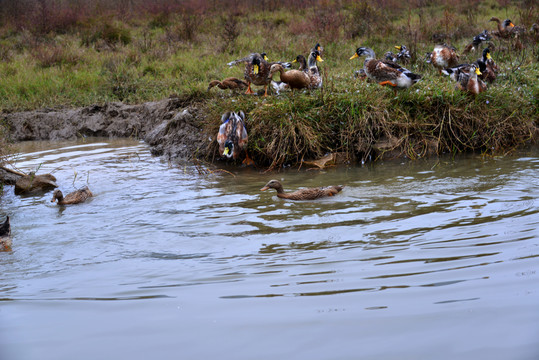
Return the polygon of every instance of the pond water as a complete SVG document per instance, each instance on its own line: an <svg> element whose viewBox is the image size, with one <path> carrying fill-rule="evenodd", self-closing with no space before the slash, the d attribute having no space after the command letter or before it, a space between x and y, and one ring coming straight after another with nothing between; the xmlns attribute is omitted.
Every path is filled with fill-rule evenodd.
<svg viewBox="0 0 539 360"><path fill-rule="evenodd" d="M63 207L50 202L52 194L18 197L8 185L1 199L0 221L6 213L11 219L14 251L0 254L0 359L371 359L539 359L539 148L501 157L487 158L476 155L414 161L399 160L364 166L341 166L323 171L290 170L269 174L246 168L201 175L201 167L172 165L150 155L147 145L133 140L97 139L63 143L41 142L19 144L20 153L12 159L22 171L53 172L64 193L87 184L96 196L86 203ZM271 178L281 179L286 189L341 184L347 187L333 198L302 202L285 201L259 189Z"/></svg>

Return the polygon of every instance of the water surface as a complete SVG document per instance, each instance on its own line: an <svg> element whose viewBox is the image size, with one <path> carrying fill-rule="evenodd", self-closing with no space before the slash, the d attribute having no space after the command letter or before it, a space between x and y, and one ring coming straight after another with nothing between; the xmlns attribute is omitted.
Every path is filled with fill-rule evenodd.
<svg viewBox="0 0 539 360"><path fill-rule="evenodd" d="M23 171L53 172L63 193L88 184L96 196L86 203L62 208L50 202L53 193L26 197L15 196L9 186L0 201L2 214L10 215L14 242L11 253L0 253L0 359L272 359L539 359L539 204L539 152L537 148L504 157L486 158L478 155L415 161L400 160L367 166L342 166L321 172L289 170L271 175L248 169L202 175L199 167L171 165L150 155L146 145L132 140L95 139L76 142L37 142L21 144L15 163ZM287 202L259 189L271 178L279 178L287 189L345 183L345 190L336 197L306 202Z"/></svg>

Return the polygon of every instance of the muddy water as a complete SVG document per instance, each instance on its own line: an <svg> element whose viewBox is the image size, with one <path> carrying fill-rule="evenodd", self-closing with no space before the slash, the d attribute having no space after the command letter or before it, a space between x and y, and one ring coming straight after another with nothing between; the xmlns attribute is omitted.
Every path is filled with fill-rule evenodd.
<svg viewBox="0 0 539 360"><path fill-rule="evenodd" d="M13 252L0 254L0 359L506 359L539 359L539 152L537 148L511 156L485 159L477 155L415 162L397 161L361 167L341 167L321 172L291 170L271 175L249 170L200 176L196 168L172 166L150 155L146 145L130 140L114 141L99 139L88 142L22 144L15 159L19 169L54 173L63 192L88 184L96 196L87 203L63 208L50 203L51 192L42 196L16 197L8 186L1 201L1 212L12 217ZM271 178L280 178L288 189L334 184L347 184L345 190L335 198L297 203L284 201L258 190Z"/></svg>

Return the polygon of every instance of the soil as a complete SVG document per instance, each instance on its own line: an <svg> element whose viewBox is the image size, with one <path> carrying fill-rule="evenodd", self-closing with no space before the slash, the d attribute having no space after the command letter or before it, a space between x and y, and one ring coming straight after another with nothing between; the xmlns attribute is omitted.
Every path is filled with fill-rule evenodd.
<svg viewBox="0 0 539 360"><path fill-rule="evenodd" d="M209 136L203 133L201 123L204 117L195 106L185 106L185 102L178 98L172 97L163 100L136 105L128 105L120 103L110 103L103 105L95 105L74 109L45 109L23 112L0 114L0 120L7 128L7 139L13 142L35 140L73 140L77 138L90 136L109 137L132 137L143 140L148 143L152 154L158 156L163 156L173 161L189 161L195 156L205 156L210 143Z"/></svg>

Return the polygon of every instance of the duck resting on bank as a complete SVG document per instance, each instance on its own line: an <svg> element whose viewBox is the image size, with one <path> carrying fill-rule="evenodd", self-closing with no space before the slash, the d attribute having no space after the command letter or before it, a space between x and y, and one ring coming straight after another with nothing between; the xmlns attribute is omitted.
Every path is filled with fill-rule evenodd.
<svg viewBox="0 0 539 360"><path fill-rule="evenodd" d="M279 72L281 81L287 84L292 89L301 89L308 88L310 84L310 80L309 75L305 72L301 70L297 70L293 69L291 70L285 71L282 65L278 64L271 65L269 76L271 80L276 72Z"/></svg>
<svg viewBox="0 0 539 360"><path fill-rule="evenodd" d="M392 86L396 96L397 92L397 89L403 89L408 88L421 79L421 76L410 71L391 61L376 59L374 51L372 49L365 47L359 47L354 55L349 59L351 60L364 55L366 56L364 63L364 70L367 77L377 82L381 85L388 85Z"/></svg>
<svg viewBox="0 0 539 360"><path fill-rule="evenodd" d="M247 88L248 86L247 82L243 80L234 77L229 77L221 81L217 80L214 80L209 83L207 90L209 91L211 88L216 86L221 89L225 90L229 89L230 90L242 90Z"/></svg>
<svg viewBox="0 0 539 360"><path fill-rule="evenodd" d="M80 189L70 193L64 197L62 192L58 189L53 192L53 197L50 202L57 202L58 205L69 205L81 203L85 201L94 195L92 193L87 186L85 186Z"/></svg>
<svg viewBox="0 0 539 360"><path fill-rule="evenodd" d="M340 192L345 186L330 186L322 188L312 188L300 189L290 193L285 193L282 184L277 180L270 180L265 186L260 189L261 191L265 191L271 188L277 190L277 196L280 198L292 200L314 200L319 198L333 196Z"/></svg>

